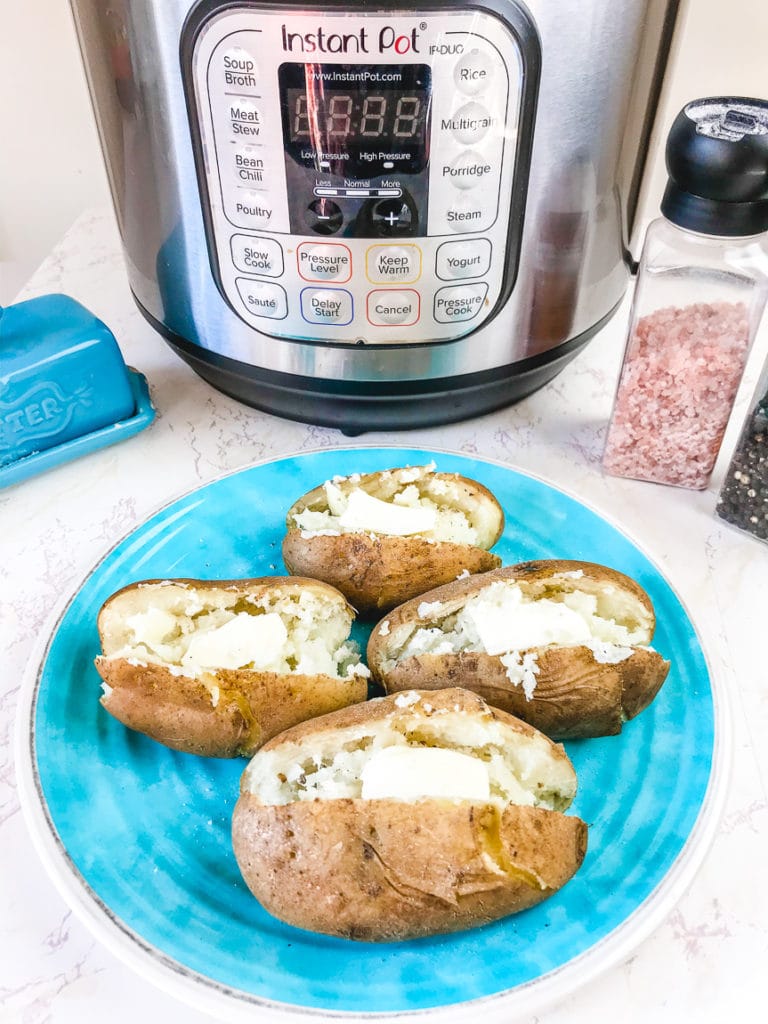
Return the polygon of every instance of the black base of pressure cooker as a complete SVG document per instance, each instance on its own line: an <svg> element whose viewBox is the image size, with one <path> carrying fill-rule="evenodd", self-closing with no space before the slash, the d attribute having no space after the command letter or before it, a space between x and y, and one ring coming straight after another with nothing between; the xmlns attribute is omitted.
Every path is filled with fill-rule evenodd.
<svg viewBox="0 0 768 1024"><path fill-rule="evenodd" d="M619 304L588 330L550 351L512 364L470 374L425 380L374 382L342 382L324 379L313 379L264 369L229 358L190 342L171 331L152 316L134 296L140 310L149 323L161 334L177 354L201 377L218 390L254 408L289 419L339 429L345 436L356 436L367 432L417 429L466 420L518 402L543 386L556 376L613 315Z"/></svg>

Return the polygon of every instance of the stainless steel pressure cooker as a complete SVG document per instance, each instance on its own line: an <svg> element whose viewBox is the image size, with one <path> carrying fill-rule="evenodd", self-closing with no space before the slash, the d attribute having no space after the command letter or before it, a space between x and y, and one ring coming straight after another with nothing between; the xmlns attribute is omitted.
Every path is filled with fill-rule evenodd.
<svg viewBox="0 0 768 1024"><path fill-rule="evenodd" d="M288 417L339 427L347 433L421 426L465 418L511 403L550 380L611 315L623 295L628 275L627 233L677 3L664 0L409 0L391 5L365 0L285 2L273 0L72 0L135 299L146 318L204 379L246 403Z"/></svg>

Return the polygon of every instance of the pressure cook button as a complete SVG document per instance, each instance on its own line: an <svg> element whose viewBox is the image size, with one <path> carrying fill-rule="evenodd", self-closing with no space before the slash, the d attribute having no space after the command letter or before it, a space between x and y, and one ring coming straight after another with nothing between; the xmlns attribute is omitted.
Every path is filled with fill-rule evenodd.
<svg viewBox="0 0 768 1024"><path fill-rule="evenodd" d="M351 252L346 246L337 243L317 244L306 242L299 245L297 251L297 262L299 274L304 280L315 281L332 281L342 283L350 279L352 270L352 263Z"/></svg>
<svg viewBox="0 0 768 1024"><path fill-rule="evenodd" d="M496 197L488 194L489 189L472 195L463 194L450 206L445 215L446 221L451 230L457 233L467 233L485 230L494 222L496 210Z"/></svg>
<svg viewBox="0 0 768 1024"><path fill-rule="evenodd" d="M300 294L302 317L309 323L333 326L343 326L349 324L353 318L353 301L351 293L342 289L318 289L304 288Z"/></svg>
<svg viewBox="0 0 768 1024"><path fill-rule="evenodd" d="M369 293L367 299L367 315L370 323L381 326L388 325L408 326L416 323L419 317L420 299L419 294L414 290L374 290Z"/></svg>
<svg viewBox="0 0 768 1024"><path fill-rule="evenodd" d="M243 48L239 47L229 48L222 56L221 65L224 84L231 90L250 91L258 87L258 67L254 56Z"/></svg>
<svg viewBox="0 0 768 1024"><path fill-rule="evenodd" d="M466 95L475 95L486 89L494 77L494 65L490 56L479 50L475 49L463 55L457 63L454 70L454 80L459 90Z"/></svg>
<svg viewBox="0 0 768 1024"><path fill-rule="evenodd" d="M442 164L442 179L450 181L457 189L468 190L473 188L483 181L488 179L493 172L492 164L481 154L475 151L468 151L461 153L451 164Z"/></svg>
<svg viewBox="0 0 768 1024"><path fill-rule="evenodd" d="M282 248L275 240L237 234L231 238L231 248L233 263L240 270L246 273L259 276L278 277L282 275L284 269Z"/></svg>
<svg viewBox="0 0 768 1024"><path fill-rule="evenodd" d="M286 291L279 285L270 283L237 278L236 283L240 296L247 311L255 316L273 319L284 319L288 312Z"/></svg>
<svg viewBox="0 0 768 1024"><path fill-rule="evenodd" d="M484 304L488 290L488 285L484 283L477 284L442 288L436 293L434 301L434 319L440 323L468 322L477 316Z"/></svg>
<svg viewBox="0 0 768 1024"><path fill-rule="evenodd" d="M232 201L234 215L233 219L239 226L257 228L268 228L273 214L271 203L267 202L261 193L244 190L236 195Z"/></svg>
<svg viewBox="0 0 768 1024"><path fill-rule="evenodd" d="M441 126L444 130L450 130L456 140L463 144L473 144L481 140L495 123L497 119L492 116L486 107L475 101L470 101L462 106L451 117L442 119Z"/></svg>
<svg viewBox="0 0 768 1024"><path fill-rule="evenodd" d="M308 213L309 229L319 234L326 235L333 234L339 230L343 223L343 214L338 204L327 198L318 198L308 205Z"/></svg>
<svg viewBox="0 0 768 1024"><path fill-rule="evenodd" d="M375 245L370 247L367 253L367 260L366 269L369 280L376 283L405 283L417 280L421 272L421 251L417 245Z"/></svg>
<svg viewBox="0 0 768 1024"><path fill-rule="evenodd" d="M482 238L463 241L447 242L442 243L438 248L436 256L436 273L439 278L445 280L471 278L483 276L489 269L491 257L491 242L487 239Z"/></svg>

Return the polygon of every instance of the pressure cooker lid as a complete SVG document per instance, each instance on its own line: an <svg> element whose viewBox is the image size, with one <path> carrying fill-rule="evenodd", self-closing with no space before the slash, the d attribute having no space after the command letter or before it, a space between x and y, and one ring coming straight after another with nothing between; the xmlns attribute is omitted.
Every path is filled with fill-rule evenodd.
<svg viewBox="0 0 768 1024"><path fill-rule="evenodd" d="M660 210L672 222L690 230L712 235L745 237L768 230L768 101L743 97L713 97L699 99L687 104L673 122L667 141L666 160L669 179Z"/></svg>

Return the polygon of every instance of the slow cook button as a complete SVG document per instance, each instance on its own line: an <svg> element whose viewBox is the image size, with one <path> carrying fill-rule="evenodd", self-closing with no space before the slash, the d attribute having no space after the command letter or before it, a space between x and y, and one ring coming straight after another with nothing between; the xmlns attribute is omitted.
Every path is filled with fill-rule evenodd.
<svg viewBox="0 0 768 1024"><path fill-rule="evenodd" d="M475 48L461 57L454 69L454 80L459 90L466 95L474 95L486 89L494 77L494 65L490 56Z"/></svg>
<svg viewBox="0 0 768 1024"><path fill-rule="evenodd" d="M231 249L233 262L236 268L246 273L259 276L280 277L284 270L282 248L275 240L237 234L231 238Z"/></svg>
<svg viewBox="0 0 768 1024"><path fill-rule="evenodd" d="M438 277L444 280L472 278L483 276L489 270L491 257L491 242L487 239L482 238L442 243L438 248L436 256L436 273Z"/></svg>
<svg viewBox="0 0 768 1024"><path fill-rule="evenodd" d="M352 271L352 263L351 252L346 246L337 243L319 244L306 242L300 244L297 249L297 259L298 271L303 280L316 281L330 281L342 283L350 279Z"/></svg>
<svg viewBox="0 0 768 1024"><path fill-rule="evenodd" d="M309 323L333 326L345 326L353 320L353 301L351 293L342 289L318 289L306 288L301 291L301 309L303 318Z"/></svg>
<svg viewBox="0 0 768 1024"><path fill-rule="evenodd" d="M447 323L466 322L476 317L483 305L488 291L488 285L484 283L477 284L442 288L436 293L434 301L434 319L440 323Z"/></svg>
<svg viewBox="0 0 768 1024"><path fill-rule="evenodd" d="M278 320L286 318L288 310L286 293L280 285L269 283L237 278L236 283L240 296L247 311L255 316Z"/></svg>
<svg viewBox="0 0 768 1024"><path fill-rule="evenodd" d="M380 326L393 325L408 326L416 323L419 317L420 301L420 295L414 290L408 289L395 291L391 290L374 290L369 293L367 299L367 315L370 323Z"/></svg>
<svg viewBox="0 0 768 1024"><path fill-rule="evenodd" d="M415 245L406 244L404 245L375 245L368 248L366 269L369 280L375 283L407 283L415 281L419 278L421 271L421 249Z"/></svg>
<svg viewBox="0 0 768 1024"><path fill-rule="evenodd" d="M253 55L242 47L232 47L223 53L221 61L222 82L228 89L249 92L255 90L258 84L258 68L257 63Z"/></svg>
<svg viewBox="0 0 768 1024"><path fill-rule="evenodd" d="M457 188L463 190L469 190L488 179L493 172L492 164L480 153L473 151L462 152L451 164L446 163L442 164L442 178L449 181Z"/></svg>

